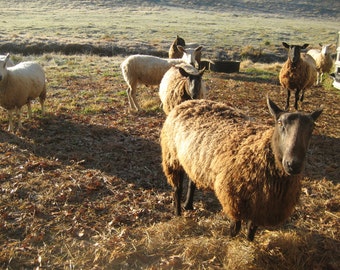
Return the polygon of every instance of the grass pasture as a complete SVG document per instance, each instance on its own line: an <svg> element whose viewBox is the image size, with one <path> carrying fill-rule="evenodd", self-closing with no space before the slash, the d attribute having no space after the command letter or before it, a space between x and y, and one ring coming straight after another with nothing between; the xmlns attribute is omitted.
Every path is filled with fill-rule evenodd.
<svg viewBox="0 0 340 270"><path fill-rule="evenodd" d="M127 53L138 49L165 52L176 33L193 42L199 39L207 46L206 55L211 56L222 47L230 54L250 45L260 48L269 40L268 50L277 54L282 35L291 41L314 44L332 42L339 28L330 17L327 26L319 25L320 18L311 16L302 19L280 15L251 15L241 15L220 19L221 12L213 8L199 9L194 12L172 6L165 9L153 4L125 5L110 6L108 1L58 1L13 1L14 5L2 0L2 21L7 24L1 31L0 49L5 44L25 48L38 44L91 44L96 46L109 44L130 49L114 56L97 55L91 52L66 55L62 52L44 52L29 55L13 52L13 59L17 62L35 59L43 65L48 79L47 113L41 117L38 101L33 104L34 118L29 120L23 118L23 129L14 133L7 132L7 113L0 109L0 269L269 269L332 269L338 269L340 264L340 211L339 168L340 152L339 91L331 87L331 80L327 75L323 87L314 87L306 92L302 110L311 111L322 105L326 108L317 123L310 146L300 202L294 213L284 224L271 228L260 228L253 243L246 240L244 228L236 238L229 237L229 223L213 193L208 191L197 191L194 203L195 211L185 211L182 218L173 217L172 192L162 173L159 140L159 133L165 117L159 106L159 99L155 89L140 86L137 98L145 111L130 114L125 90L126 85L121 75L119 66ZM265 99L267 93L283 108L286 95L280 88L277 76L282 63L254 63L249 60L242 60L240 72L231 74L205 72L204 78L209 89L208 98L233 104L259 121L273 122L266 108ZM184 27L178 22L184 13L195 22ZM264 35L257 41L247 39L250 32ZM210 21L211 27L203 26L204 34L198 32L196 26ZM308 28L312 26L320 30L314 37ZM120 17L113 16L119 10ZM249 25L255 25L251 32Z"/></svg>

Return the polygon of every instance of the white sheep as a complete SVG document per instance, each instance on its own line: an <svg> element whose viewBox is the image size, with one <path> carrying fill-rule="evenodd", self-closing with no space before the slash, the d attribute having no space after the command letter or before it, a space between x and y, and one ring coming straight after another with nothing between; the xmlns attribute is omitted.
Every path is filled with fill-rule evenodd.
<svg viewBox="0 0 340 270"><path fill-rule="evenodd" d="M332 44L325 45L319 44L322 48L321 50L316 49L312 49L307 52L308 54L312 56L316 63L317 74L317 78L316 85L320 85L322 82L324 72L325 73L329 73L331 69L333 66L333 60L331 56L331 50Z"/></svg>
<svg viewBox="0 0 340 270"><path fill-rule="evenodd" d="M193 56L189 55L187 51L183 47L179 46L180 50L183 50L183 57L180 59L166 59L154 56L146 55L139 55L139 54L130 56L122 62L121 67L122 72L124 79L128 85L127 92L128 99L130 108L139 111L140 107L136 99L136 92L138 84L151 85L159 85L164 75L169 68L174 65L182 63L186 63L191 64L193 60L193 64L196 64ZM195 53L194 49L191 53Z"/></svg>
<svg viewBox="0 0 340 270"><path fill-rule="evenodd" d="M274 117L276 123L274 128L266 124L253 121L237 109L221 103L203 99L186 101L175 107L166 118L161 133L160 140L162 152L162 167L168 182L174 189L174 203L176 216L181 214L181 200L184 172L198 188L214 190L216 195L222 206L223 210L231 220L231 236L235 236L240 231L241 221L248 221L248 239L252 241L258 226L274 226L286 220L291 214L299 198L301 190L301 181L306 155L314 126L314 121L322 114L322 109L317 110L310 114L298 112L289 113L280 109L271 100L267 99L269 111ZM192 209L193 189L186 203L186 208Z"/></svg>
<svg viewBox="0 0 340 270"><path fill-rule="evenodd" d="M8 131L12 131L14 128L12 116L14 111L17 111L18 121L18 127L22 128L20 117L21 113L21 109L23 105L27 104L28 110L28 117L32 116L30 101L38 97L41 105L42 115L44 112L44 102L46 98L46 93L45 74L43 69L37 62L23 62L11 67L7 67L6 65L9 59L9 53L4 60L0 60L0 105L8 111L9 123Z"/></svg>
<svg viewBox="0 0 340 270"><path fill-rule="evenodd" d="M168 115L171 110L177 105L181 103L186 100L192 99L196 99L205 98L206 94L206 88L202 78L205 68L199 71L194 67L188 64L183 63L178 65L171 67L164 75L160 84L159 90L159 94L162 104L164 112Z"/></svg>
<svg viewBox="0 0 340 270"><path fill-rule="evenodd" d="M289 109L289 102L291 91L295 91L295 100L294 107L297 111L298 107L298 100L303 101L305 89L310 88L315 82L317 77L316 64L313 58L309 55L305 53L301 53L301 51L307 48L309 44L304 44L303 46L295 45L290 45L282 41L283 46L288 50L288 58L282 67L280 71L279 76L280 83L283 88L287 90L287 96L285 110ZM302 92L301 97L299 97L300 91Z"/></svg>

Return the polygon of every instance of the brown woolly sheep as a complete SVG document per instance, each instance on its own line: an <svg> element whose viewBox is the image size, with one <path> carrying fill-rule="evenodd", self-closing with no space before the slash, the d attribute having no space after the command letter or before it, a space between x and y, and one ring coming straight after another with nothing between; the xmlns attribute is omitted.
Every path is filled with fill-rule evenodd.
<svg viewBox="0 0 340 270"><path fill-rule="evenodd" d="M233 237L240 231L241 221L248 221L248 239L252 241L258 226L274 226L286 220L291 214L299 198L301 190L301 180L307 150L314 126L314 121L321 115L322 109L317 110L310 114L298 112L290 113L282 111L271 100L267 99L269 111L274 116L276 124L274 128L264 124L251 121L248 117L238 110L221 103L203 99L186 101L175 107L168 116L161 131L162 165L167 181L174 187L174 203L176 215L181 215L181 197L184 172L198 188L214 190L227 216L231 219L230 233ZM193 198L193 193L187 199L190 208Z"/></svg>
<svg viewBox="0 0 340 270"><path fill-rule="evenodd" d="M202 78L205 68L200 71L188 64L180 64L170 68L164 75L160 84L159 90L159 94L165 114L168 115L171 110L177 105L181 103L186 100L195 99L205 98L206 94L206 90L204 82L203 83Z"/></svg>
<svg viewBox="0 0 340 270"><path fill-rule="evenodd" d="M317 77L316 64L313 58L309 55L301 52L303 50L307 48L309 44L304 44L303 46L295 45L290 45L284 42L283 41L283 45L288 51L288 58L282 67L280 71L279 77L280 83L283 88L287 90L287 96L285 110L289 109L289 102L291 91L295 91L295 100L294 107L297 111L298 107L298 100L303 101L305 89L310 88L315 82ZM300 91L302 91L301 97L299 97Z"/></svg>
<svg viewBox="0 0 340 270"><path fill-rule="evenodd" d="M316 63L317 74L317 78L316 85L320 85L322 82L323 74L325 73L329 73L333 65L333 60L331 56L331 50L332 44L325 45L319 44L322 47L321 50L316 49L312 49L307 52L307 53L313 57Z"/></svg>
<svg viewBox="0 0 340 270"><path fill-rule="evenodd" d="M178 46L179 45L183 47L185 47L185 40L177 35L176 39L174 40L169 49L169 58L182 58L183 56L183 51L178 49L177 45Z"/></svg>

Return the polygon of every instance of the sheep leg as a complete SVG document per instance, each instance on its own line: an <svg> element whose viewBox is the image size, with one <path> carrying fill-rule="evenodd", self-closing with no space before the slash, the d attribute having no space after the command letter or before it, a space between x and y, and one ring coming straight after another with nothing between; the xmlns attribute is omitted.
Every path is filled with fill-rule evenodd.
<svg viewBox="0 0 340 270"><path fill-rule="evenodd" d="M249 221L247 225L248 232L247 234L247 238L249 241L253 241L254 239L255 234L258 227L259 226L255 226L252 221Z"/></svg>
<svg viewBox="0 0 340 270"><path fill-rule="evenodd" d="M188 186L188 188L186 200L184 205L184 209L187 210L193 210L193 202L194 192L196 188L195 183L189 179Z"/></svg>
<svg viewBox="0 0 340 270"><path fill-rule="evenodd" d="M45 108L44 104L46 97L46 87L44 87L44 89L42 93L41 93L39 97L39 101L41 106L41 113L43 116L45 112Z"/></svg>
<svg viewBox="0 0 340 270"><path fill-rule="evenodd" d="M128 100L130 108L131 109L138 111L139 109L139 107L136 101L136 94L135 90L131 87L127 87L129 88L126 90L128 98Z"/></svg>
<svg viewBox="0 0 340 270"><path fill-rule="evenodd" d="M302 93L300 99L301 103L303 101L304 97L304 90L303 88Z"/></svg>
<svg viewBox="0 0 340 270"><path fill-rule="evenodd" d="M177 184L176 185L174 188L174 201L175 215L180 216L181 214L181 200L183 188L183 179L184 173L183 171L179 171L171 173L174 181L172 182Z"/></svg>
<svg viewBox="0 0 340 270"><path fill-rule="evenodd" d="M137 100L136 96L136 92L134 88L131 93L131 94L133 105L136 111L142 110L141 109L141 108L138 103Z"/></svg>
<svg viewBox="0 0 340 270"><path fill-rule="evenodd" d="M30 100L27 101L28 114L28 118L32 118L32 112Z"/></svg>
<svg viewBox="0 0 340 270"><path fill-rule="evenodd" d="M8 131L12 131L14 130L13 117L13 110L8 110L8 118L9 122Z"/></svg>
<svg viewBox="0 0 340 270"><path fill-rule="evenodd" d="M296 90L295 93L295 98L294 107L297 111L298 110L298 106L299 94L300 90Z"/></svg>
<svg viewBox="0 0 340 270"><path fill-rule="evenodd" d="M322 73L319 73L318 71L317 76L317 81L316 86L319 86L321 84L322 80Z"/></svg>
<svg viewBox="0 0 340 270"><path fill-rule="evenodd" d="M235 220L231 221L230 228L230 236L232 237L236 236L239 232L241 228L241 222L240 220L234 221Z"/></svg>
<svg viewBox="0 0 340 270"><path fill-rule="evenodd" d="M287 89L287 96L285 110L288 110L289 106L289 102L291 93L289 89Z"/></svg>
<svg viewBox="0 0 340 270"><path fill-rule="evenodd" d="M18 121L18 129L22 129L23 127L21 121L21 108L16 108L16 112Z"/></svg>
<svg viewBox="0 0 340 270"><path fill-rule="evenodd" d="M126 91L128 99L130 109L135 109L133 105L133 103L131 95L131 91L132 91L130 87L128 87Z"/></svg>

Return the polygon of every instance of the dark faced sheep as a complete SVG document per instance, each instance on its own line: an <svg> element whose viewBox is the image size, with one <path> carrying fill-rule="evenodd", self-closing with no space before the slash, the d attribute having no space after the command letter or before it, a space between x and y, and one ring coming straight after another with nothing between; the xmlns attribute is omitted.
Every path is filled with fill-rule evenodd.
<svg viewBox="0 0 340 270"><path fill-rule="evenodd" d="M241 221L248 221L248 239L253 240L258 226L274 226L286 220L291 214L299 198L301 190L301 181L307 151L314 126L314 122L323 110L317 110L310 114L298 112L290 113L282 111L271 100L267 100L269 111L274 117L276 123L274 128L262 123L251 122L248 117L238 110L221 103L202 99L186 101L175 107L168 116L161 131L162 165L167 181L174 187L174 202L176 215L181 215L181 202L182 187L184 172L198 188L214 190L226 214L231 220L231 235L234 236L240 231Z"/></svg>
<svg viewBox="0 0 340 270"><path fill-rule="evenodd" d="M317 77L316 64L313 58L309 55L301 52L303 50L307 48L309 44L304 44L303 46L295 45L290 45L284 42L283 41L283 45L288 51L288 58L281 69L279 76L280 83L283 88L287 90L287 96L285 110L289 109L289 102L291 91L295 91L295 100L294 107L297 111L298 107L298 100L303 101L305 89L310 88L315 82ZM299 98L300 92L302 92L300 97Z"/></svg>
<svg viewBox="0 0 340 270"><path fill-rule="evenodd" d="M177 48L179 47L176 46L180 46L185 47L185 40L177 35L176 39L174 40L169 49L169 58L182 58L183 54L183 51Z"/></svg>
<svg viewBox="0 0 340 270"><path fill-rule="evenodd" d="M171 110L176 106L186 100L194 99L205 98L206 94L206 88L204 83L202 80L204 69L200 71L188 64L180 64L170 68L164 75L160 84L159 93L160 98L162 103L164 112L168 115Z"/></svg>

